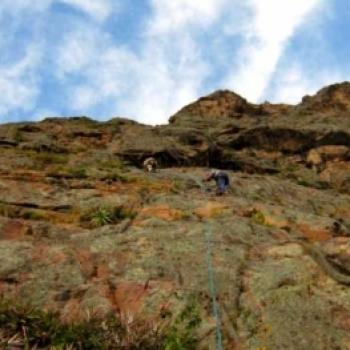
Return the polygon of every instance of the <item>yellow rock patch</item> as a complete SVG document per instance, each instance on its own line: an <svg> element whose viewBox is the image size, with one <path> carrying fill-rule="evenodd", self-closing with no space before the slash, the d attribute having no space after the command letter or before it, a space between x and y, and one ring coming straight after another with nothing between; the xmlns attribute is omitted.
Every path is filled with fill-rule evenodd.
<svg viewBox="0 0 350 350"><path fill-rule="evenodd" d="M195 209L194 213L200 218L210 218L215 217L219 215L226 209L228 209L228 205L222 204L224 203L214 202L207 202L205 206Z"/></svg>
<svg viewBox="0 0 350 350"><path fill-rule="evenodd" d="M144 218L150 217L154 217L168 221L172 221L181 219L182 217L182 213L180 210L172 208L168 206L164 205L160 205L160 206L147 207L142 209L141 212L141 217Z"/></svg>

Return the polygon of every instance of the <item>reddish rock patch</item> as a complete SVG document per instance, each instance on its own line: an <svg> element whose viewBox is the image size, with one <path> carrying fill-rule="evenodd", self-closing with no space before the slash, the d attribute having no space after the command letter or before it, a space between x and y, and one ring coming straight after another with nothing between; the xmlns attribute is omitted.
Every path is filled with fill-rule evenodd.
<svg viewBox="0 0 350 350"><path fill-rule="evenodd" d="M313 228L306 224L300 224L299 223L298 228L305 238L306 237L310 242L324 241L328 240L332 238L332 233L328 230L327 229Z"/></svg>
<svg viewBox="0 0 350 350"><path fill-rule="evenodd" d="M104 263L97 266L96 275L97 278L101 278L104 279L109 277L110 273L109 269L108 264Z"/></svg>
<svg viewBox="0 0 350 350"><path fill-rule="evenodd" d="M162 289L171 290L173 287L172 283L167 282L161 283L155 283L147 281L145 283L141 283L130 281L126 281L124 282L120 282L116 287L114 294L114 301L121 315L129 315L131 316L140 314L143 309L144 303L146 298L156 289ZM162 309L162 304L158 306Z"/></svg>
<svg viewBox="0 0 350 350"><path fill-rule="evenodd" d="M29 232L30 234L31 227L28 225L19 220L9 220L3 227L0 232L0 239L11 240L16 240L23 239Z"/></svg>
<svg viewBox="0 0 350 350"><path fill-rule="evenodd" d="M67 258L65 253L61 251L57 251L52 254L50 258L53 263L58 264L63 263L66 259Z"/></svg>
<svg viewBox="0 0 350 350"><path fill-rule="evenodd" d="M33 262L43 261L47 261L47 259L50 247L47 245L43 243L38 243L33 250L32 254L32 258Z"/></svg>
<svg viewBox="0 0 350 350"><path fill-rule="evenodd" d="M348 332L350 332L350 311L343 308L337 308L333 310L333 316L338 327Z"/></svg>
<svg viewBox="0 0 350 350"><path fill-rule="evenodd" d="M146 282L141 284L136 282L120 282L116 288L114 295L114 300L118 309L121 314L132 314L134 315L139 313L142 309L144 299L148 295L149 291L149 287Z"/></svg>
<svg viewBox="0 0 350 350"><path fill-rule="evenodd" d="M89 249L77 249L74 254L75 258L78 262L81 270L83 274L87 277L89 277L93 275L95 270L94 265L94 260L92 255Z"/></svg>
<svg viewBox="0 0 350 350"><path fill-rule="evenodd" d="M81 307L80 300L79 300L75 298L71 299L66 303L61 311L61 320L64 322L68 323L81 320L85 318L86 318L86 316L83 311Z"/></svg>

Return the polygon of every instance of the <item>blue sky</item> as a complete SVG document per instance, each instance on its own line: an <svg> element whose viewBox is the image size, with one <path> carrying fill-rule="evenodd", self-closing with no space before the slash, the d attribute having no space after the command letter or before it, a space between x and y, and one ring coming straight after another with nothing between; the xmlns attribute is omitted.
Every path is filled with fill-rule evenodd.
<svg viewBox="0 0 350 350"><path fill-rule="evenodd" d="M169 117L186 104L217 89L231 89L253 102L264 101L298 103L303 95L312 94L325 85L350 79L350 2L345 0L134 0L0 0L0 122L38 120L50 116L67 116L86 115L103 121L117 116L127 117L149 124L166 123Z"/></svg>

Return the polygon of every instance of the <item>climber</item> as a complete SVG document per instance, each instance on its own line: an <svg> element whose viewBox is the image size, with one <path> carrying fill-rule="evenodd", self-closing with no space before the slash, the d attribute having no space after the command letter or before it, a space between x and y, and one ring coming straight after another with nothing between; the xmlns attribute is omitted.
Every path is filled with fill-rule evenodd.
<svg viewBox="0 0 350 350"><path fill-rule="evenodd" d="M144 170L148 172L155 172L157 170L158 166L158 164L155 158L153 157L149 157L144 160L143 165Z"/></svg>
<svg viewBox="0 0 350 350"><path fill-rule="evenodd" d="M229 177L227 173L219 170L213 170L205 179L205 181L209 181L214 179L216 183L217 188L216 193L217 195L221 195L224 194L229 186L230 180L229 182Z"/></svg>

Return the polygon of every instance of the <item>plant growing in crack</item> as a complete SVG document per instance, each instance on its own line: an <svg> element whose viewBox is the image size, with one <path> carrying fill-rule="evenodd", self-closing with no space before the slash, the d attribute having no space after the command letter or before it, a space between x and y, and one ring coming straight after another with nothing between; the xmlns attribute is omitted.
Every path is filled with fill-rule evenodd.
<svg viewBox="0 0 350 350"><path fill-rule="evenodd" d="M92 225L98 227L106 225L112 223L112 216L110 211L106 208L100 207L91 215L91 217L90 221Z"/></svg>
<svg viewBox="0 0 350 350"><path fill-rule="evenodd" d="M126 207L122 205L113 205L109 203L100 203L96 205L92 204L83 210L80 216L80 223L86 224L90 227L101 227L101 226L117 224L126 219L132 220L136 217L137 213L134 209L130 207Z"/></svg>

